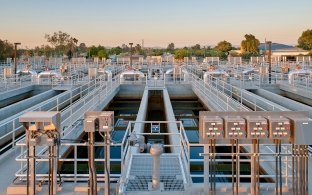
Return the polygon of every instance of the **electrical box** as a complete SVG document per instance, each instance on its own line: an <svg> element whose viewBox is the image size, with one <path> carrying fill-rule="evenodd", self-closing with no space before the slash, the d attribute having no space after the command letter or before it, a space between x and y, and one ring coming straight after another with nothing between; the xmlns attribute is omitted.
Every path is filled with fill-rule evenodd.
<svg viewBox="0 0 312 195"><path fill-rule="evenodd" d="M225 118L224 116L225 124L225 138L230 139L241 139L246 138L247 134L246 129L246 124L245 119L240 116L226 116Z"/></svg>
<svg viewBox="0 0 312 195"><path fill-rule="evenodd" d="M248 116L247 118L246 116L247 124L247 137L251 139L267 139L269 135L269 130L268 123L267 119L261 116Z"/></svg>
<svg viewBox="0 0 312 195"><path fill-rule="evenodd" d="M24 128L25 126L27 131L37 131L41 130L48 131L60 131L61 125L61 117L60 112L52 111L35 111L31 112L28 112L24 114L19 118L19 122L23 124Z"/></svg>
<svg viewBox="0 0 312 195"><path fill-rule="evenodd" d="M114 112L112 111L108 111L104 112L101 112L99 118L99 131L102 132L111 132L113 130L114 126Z"/></svg>
<svg viewBox="0 0 312 195"><path fill-rule="evenodd" d="M224 123L222 118L218 116L204 116L202 120L202 128L200 128L200 139L204 140L217 139L224 139Z"/></svg>
<svg viewBox="0 0 312 195"><path fill-rule="evenodd" d="M98 118L92 117L87 117L86 119L85 117L84 124L84 131L87 132L91 132L91 133L96 131L97 129L98 131Z"/></svg>
<svg viewBox="0 0 312 195"><path fill-rule="evenodd" d="M272 139L288 139L291 137L290 124L290 119L287 118L282 116L270 116L268 117L269 121L269 125L270 137Z"/></svg>
<svg viewBox="0 0 312 195"><path fill-rule="evenodd" d="M307 118L291 118L290 123L291 121L291 131L292 143L299 145L312 145L312 120Z"/></svg>

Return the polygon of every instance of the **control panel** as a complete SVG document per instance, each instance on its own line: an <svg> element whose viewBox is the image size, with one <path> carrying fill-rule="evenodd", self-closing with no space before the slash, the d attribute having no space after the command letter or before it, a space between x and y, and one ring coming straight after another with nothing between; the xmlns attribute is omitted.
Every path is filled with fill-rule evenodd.
<svg viewBox="0 0 312 195"><path fill-rule="evenodd" d="M84 123L84 131L87 132L91 132L91 133L96 131L98 128L98 118L90 116L90 117L85 118Z"/></svg>
<svg viewBox="0 0 312 195"><path fill-rule="evenodd" d="M215 117L204 117L203 120L203 126L202 137L204 137L206 139L223 139L224 137L224 124L223 119L217 116Z"/></svg>
<svg viewBox="0 0 312 195"><path fill-rule="evenodd" d="M99 131L102 132L111 132L113 130L114 124L114 112L112 111L105 111L107 112L102 112L99 117Z"/></svg>
<svg viewBox="0 0 312 195"><path fill-rule="evenodd" d="M240 116L226 116L225 118L224 116L225 124L225 138L232 139L237 139L246 138L247 133L246 132L246 124L245 119Z"/></svg>
<svg viewBox="0 0 312 195"><path fill-rule="evenodd" d="M280 117L276 116L271 116L273 117L268 117L269 121L270 137L272 139L286 139L290 138L291 134L290 129L290 121L288 118L281 116Z"/></svg>
<svg viewBox="0 0 312 195"><path fill-rule="evenodd" d="M253 117L248 116L246 117L247 121L247 137L251 139L267 139L269 135L269 132L268 123L267 119L261 116L251 116Z"/></svg>
<svg viewBox="0 0 312 195"><path fill-rule="evenodd" d="M91 112L86 112L84 115L84 131L86 132L90 132L92 133L96 131L103 132L111 132L114 128L114 112L112 111L105 111L101 112L89 111Z"/></svg>

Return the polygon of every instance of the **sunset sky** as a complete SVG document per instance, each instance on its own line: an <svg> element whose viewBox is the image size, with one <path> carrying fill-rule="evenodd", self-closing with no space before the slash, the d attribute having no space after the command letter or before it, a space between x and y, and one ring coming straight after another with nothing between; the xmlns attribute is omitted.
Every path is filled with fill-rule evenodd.
<svg viewBox="0 0 312 195"><path fill-rule="evenodd" d="M69 34L88 45L96 45L115 46L131 42L140 44L144 38L144 46L156 46L165 47L172 41L178 47L194 45L198 43L202 45L214 45L223 40L226 40L238 46L246 33L254 34L262 42L266 39L276 42L295 45L303 30L312 29L312 0L213 0L105 0L0 0L0 39L12 42L22 42L21 48L30 48L47 43L43 36L60 30Z"/></svg>

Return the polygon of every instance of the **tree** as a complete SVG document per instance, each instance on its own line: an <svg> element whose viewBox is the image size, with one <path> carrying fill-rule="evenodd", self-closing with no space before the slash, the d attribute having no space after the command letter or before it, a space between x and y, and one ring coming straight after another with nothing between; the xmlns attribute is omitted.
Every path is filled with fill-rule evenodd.
<svg viewBox="0 0 312 195"><path fill-rule="evenodd" d="M141 46L142 45L138 44L134 47L134 50L136 54L140 54L142 50Z"/></svg>
<svg viewBox="0 0 312 195"><path fill-rule="evenodd" d="M2 41L0 38L0 60L6 60L6 58L12 58L14 55L14 51L13 44L10 43L5 40L6 41Z"/></svg>
<svg viewBox="0 0 312 195"><path fill-rule="evenodd" d="M304 31L300 37L299 36L298 43L298 47L299 47L306 50L312 50L312 29L307 29L309 30Z"/></svg>
<svg viewBox="0 0 312 195"><path fill-rule="evenodd" d="M224 41L219 42L215 48L217 50L223 52L230 52L228 51L232 50L232 44L224 40Z"/></svg>
<svg viewBox="0 0 312 195"><path fill-rule="evenodd" d="M193 50L200 50L201 48L200 44L197 44L193 46L190 48Z"/></svg>
<svg viewBox="0 0 312 195"><path fill-rule="evenodd" d="M100 59L105 58L109 57L108 56L107 53L105 49L100 49L97 54L97 55Z"/></svg>
<svg viewBox="0 0 312 195"><path fill-rule="evenodd" d="M175 48L175 47L174 43L169 43L171 44L168 44L167 48L167 52L173 53Z"/></svg>
<svg viewBox="0 0 312 195"><path fill-rule="evenodd" d="M85 53L83 54L87 53L87 49L88 51L86 44L84 43L80 43L78 47L78 52L81 54Z"/></svg>
<svg viewBox="0 0 312 195"><path fill-rule="evenodd" d="M47 34L45 35L45 39L51 44L60 55L63 55L66 51L71 50L72 53L74 49L74 46L76 46L79 40L73 37L72 37L68 34L66 32L58 31L59 32L54 32L54 34L52 35Z"/></svg>
<svg viewBox="0 0 312 195"><path fill-rule="evenodd" d="M186 58L187 56L187 50L183 49L179 49L175 51L175 59L179 60L183 60L185 56Z"/></svg>
<svg viewBox="0 0 312 195"><path fill-rule="evenodd" d="M115 55L113 54L118 55L121 53L122 53L122 48L119 46L111 48L108 52L109 55Z"/></svg>
<svg viewBox="0 0 312 195"><path fill-rule="evenodd" d="M259 48L260 42L254 35L250 34L247 34L244 36L245 38L246 39L241 42L241 49L242 53L248 52L249 53L255 54L259 54Z"/></svg>

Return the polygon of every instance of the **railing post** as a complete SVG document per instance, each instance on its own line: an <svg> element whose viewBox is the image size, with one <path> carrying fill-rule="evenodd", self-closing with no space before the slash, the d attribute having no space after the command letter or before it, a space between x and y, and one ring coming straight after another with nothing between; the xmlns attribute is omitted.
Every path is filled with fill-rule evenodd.
<svg viewBox="0 0 312 195"><path fill-rule="evenodd" d="M74 145L74 182L77 183L77 145Z"/></svg>

